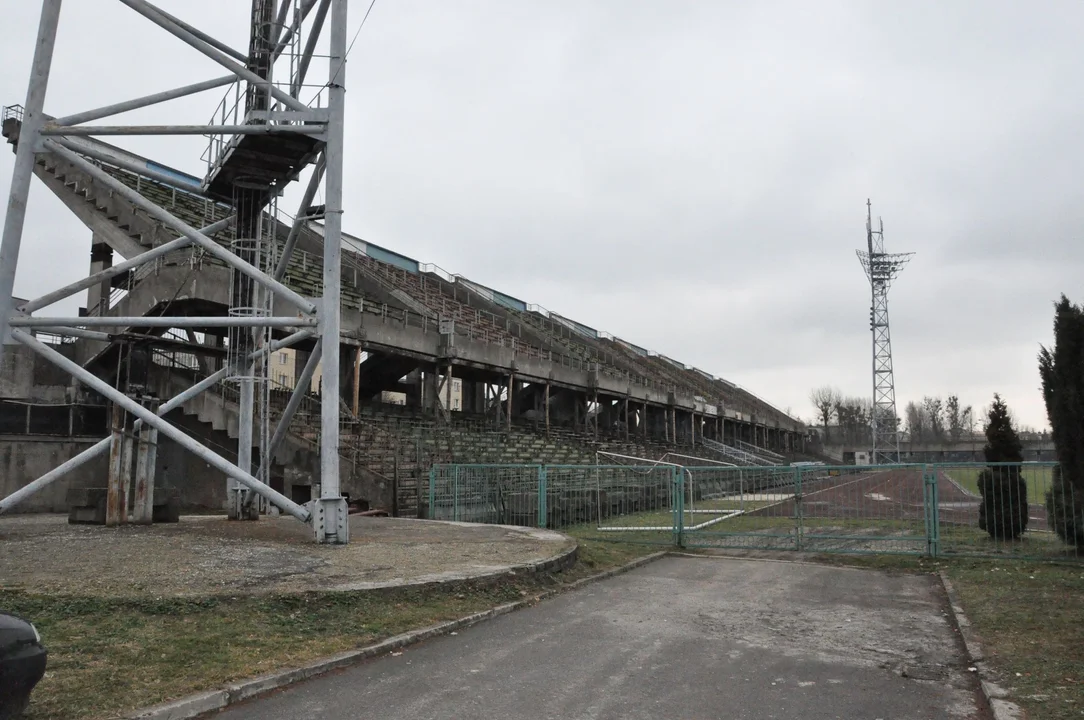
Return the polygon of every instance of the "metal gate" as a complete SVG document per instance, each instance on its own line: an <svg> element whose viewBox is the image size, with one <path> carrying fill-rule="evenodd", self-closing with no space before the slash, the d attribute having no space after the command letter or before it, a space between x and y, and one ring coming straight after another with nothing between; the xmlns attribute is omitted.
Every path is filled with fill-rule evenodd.
<svg viewBox="0 0 1084 720"><path fill-rule="evenodd" d="M579 538L691 547L805 551L819 553L862 553L1084 560L1083 549L1063 539L1084 525L1084 501L1057 475L1055 463L968 463L859 466L802 465L747 467L694 467L671 465L435 465L430 471L425 516L431 519L544 527L566 531ZM1005 532L1005 508L1013 508L1013 533ZM985 522L983 507L1002 518Z"/></svg>
<svg viewBox="0 0 1084 720"><path fill-rule="evenodd" d="M931 529L936 527L936 518L931 518L931 498L937 495L926 484L936 484L936 474L928 476L923 465L855 466L833 467L812 465L717 468L689 468L694 497L699 501L701 521L684 527L681 535L685 546L826 552L931 554Z"/></svg>

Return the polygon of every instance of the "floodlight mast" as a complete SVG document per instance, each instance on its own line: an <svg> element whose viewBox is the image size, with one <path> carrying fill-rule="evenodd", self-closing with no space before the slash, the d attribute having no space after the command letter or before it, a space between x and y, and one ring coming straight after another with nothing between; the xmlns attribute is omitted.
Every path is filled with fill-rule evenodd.
<svg viewBox="0 0 1084 720"><path fill-rule="evenodd" d="M231 517L256 517L260 499L312 525L317 542L342 544L349 541L348 509L339 487L339 381L342 190L348 0L251 0L250 39L247 55L145 0L116 0L226 69L229 75L78 112L55 120L45 113L46 93L63 0L43 0L25 105L4 110L5 132L16 145L16 157L0 245L0 362L11 344L22 344L98 391L140 423L171 438L184 435L160 416L167 410L226 379L240 383L238 463L229 462L207 445L189 438L181 444L226 474ZM112 317L117 323L168 330L183 327L230 328L228 366L153 411L140 410L135 400L33 339L36 329L66 335L122 344L121 337L84 329L109 322L102 318L36 317L34 312L81 289L106 283L122 267L131 271L179 248L200 248L232 270L228 314L208 308L204 325L198 310L184 316ZM35 166L51 156L60 159L176 236L141 248L132 243L132 255L114 272L92 272L88 278L61 288L46 288L38 299L17 305L13 293L30 187ZM257 418L256 387L267 387L268 353L292 343L317 340L310 365L323 358L321 413L319 494L310 505L300 505L270 488L265 471L273 449L265 406ZM207 172L200 191L216 203L232 207L230 236L219 222L197 230L166 208L123 185L100 166L102 162L118 164L87 137L147 135L208 135ZM325 188L324 269L323 298L305 298L281 282L307 209L322 180ZM227 85L231 86L209 125L94 126L83 124ZM275 216L277 198L308 167L315 169L285 248L278 248ZM1 513L105 450L108 438L0 502ZM328 80L306 84L306 76L322 35L328 40ZM280 441L298 404L293 397L273 434ZM293 325L301 329L283 340L271 341L271 332L288 332ZM308 104L299 95L316 87L320 90ZM254 446L262 453L259 466L251 456ZM308 383L301 383L293 393L308 393Z"/></svg>
<svg viewBox="0 0 1084 720"><path fill-rule="evenodd" d="M884 246L883 221L879 221L878 229L874 231L871 212L871 202L867 199L867 249L856 252L869 281L871 289L870 326L872 337L872 375L873 385L872 408L870 423L872 443L870 461L874 464L900 463L899 436L899 420L896 410L892 353L888 306L888 293L892 283L911 259L914 253L887 253Z"/></svg>

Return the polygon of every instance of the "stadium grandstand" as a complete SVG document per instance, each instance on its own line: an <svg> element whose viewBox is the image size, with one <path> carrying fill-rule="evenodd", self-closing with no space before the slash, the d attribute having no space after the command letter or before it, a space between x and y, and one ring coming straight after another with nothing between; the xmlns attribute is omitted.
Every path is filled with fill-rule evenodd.
<svg viewBox="0 0 1084 720"><path fill-rule="evenodd" d="M434 463L594 463L599 453L657 460L676 452L691 462L763 465L805 460L806 426L751 392L710 373L460 275L455 275L362 239L344 235L341 360L341 467L343 488L357 504L408 517L426 514L419 488ZM169 397L222 367L230 337L224 328L172 329L146 350L147 328L111 328L111 341L80 339L65 343L65 354L114 385L136 382L152 397ZM84 314L120 317L228 313L230 270L198 246L188 246L88 290ZM176 235L61 156L48 151L38 154L35 175L90 229L90 270L97 272L169 242ZM272 370L263 406L272 423L299 381L312 384L273 463L271 485L298 503L314 497L320 378L302 378L305 356L313 347L303 343L286 353ZM220 198L204 194L200 179L96 140L81 139L117 162L95 161L110 175L199 229L229 216L233 208ZM272 271L286 243L297 243L282 277L288 287L308 298L322 295L322 208L310 207L300 233L290 236L294 220L275 209L264 217L276 241L261 260ZM166 417L200 439L236 456L236 387L225 382ZM157 458L160 485L178 490L186 507L222 507L224 487L221 475L180 460L165 440ZM5 108L2 134L17 145L21 119L16 108ZM62 489L37 499L38 509L59 509ZM84 388L70 403L94 407L97 399ZM213 238L227 247L236 240L228 227ZM75 473L65 487L91 482ZM121 357L143 357L143 363L119 362Z"/></svg>

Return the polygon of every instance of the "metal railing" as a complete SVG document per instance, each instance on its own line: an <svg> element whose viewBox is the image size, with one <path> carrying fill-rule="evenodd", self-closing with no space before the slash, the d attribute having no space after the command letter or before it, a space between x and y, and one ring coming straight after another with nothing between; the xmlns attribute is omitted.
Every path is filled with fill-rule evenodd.
<svg viewBox="0 0 1084 720"><path fill-rule="evenodd" d="M108 407L81 403L37 403L15 399L1 398L0 403L0 435L36 435L66 437L91 437L96 439L108 433Z"/></svg>
<svg viewBox="0 0 1084 720"><path fill-rule="evenodd" d="M249 84L247 80L239 80L228 87L209 119L208 125L239 125L246 124L246 97ZM221 165L230 150L240 142L243 135L206 135L208 142L200 157L207 167L207 178L211 178ZM311 108L318 109L327 106L328 88L323 84L306 84L300 87L304 90L315 90L315 93L307 103ZM289 94L292 90L293 78L288 82L273 81L271 84L277 89ZM274 102L271 110L282 110L281 104ZM276 124L294 124L288 121Z"/></svg>
<svg viewBox="0 0 1084 720"><path fill-rule="evenodd" d="M638 542L673 543L681 546L805 551L819 553L909 554L936 557L967 556L1059 561L1084 561L1084 494L1067 480L1056 463L952 463L878 466L766 466L752 467L629 465L433 465L428 478L425 513L429 518L559 528L584 536Z"/></svg>
<svg viewBox="0 0 1084 720"><path fill-rule="evenodd" d="M762 447L740 440L735 440L734 443L738 449L760 457L782 462L786 459L783 455Z"/></svg>
<svg viewBox="0 0 1084 720"><path fill-rule="evenodd" d="M765 457L738 448L724 443L701 437L699 440L704 446L740 464L750 466L772 466L780 464ZM781 460L783 456L778 456Z"/></svg>
<svg viewBox="0 0 1084 720"><path fill-rule="evenodd" d="M9 119L13 119L19 122L22 122L24 118L24 107L20 104L3 106L2 111L0 111L0 122L5 121Z"/></svg>

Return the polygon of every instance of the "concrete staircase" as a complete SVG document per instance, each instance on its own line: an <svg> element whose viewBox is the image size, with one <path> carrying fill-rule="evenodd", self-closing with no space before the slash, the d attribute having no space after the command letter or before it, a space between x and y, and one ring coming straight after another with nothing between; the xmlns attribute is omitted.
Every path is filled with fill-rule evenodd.
<svg viewBox="0 0 1084 720"><path fill-rule="evenodd" d="M282 478L282 486L274 488L295 499L300 497L296 488L313 488L319 476L320 459L319 436L306 431L319 425L313 420L319 413L319 403L307 397L291 425L291 430L277 449L272 459L271 478ZM237 389L227 383L220 384L183 404L179 412L202 427L201 439L211 441L227 459L235 460L240 417ZM395 492L392 481L377 470L358 462L344 443L340 446L340 477L344 489L351 497L376 508L392 510ZM175 396L198 380L193 374L157 366L151 374L154 390L161 397ZM269 405L272 430L281 417L285 402L284 398ZM253 458L259 458L262 439L257 435L254 439ZM316 494L314 488L300 494Z"/></svg>

